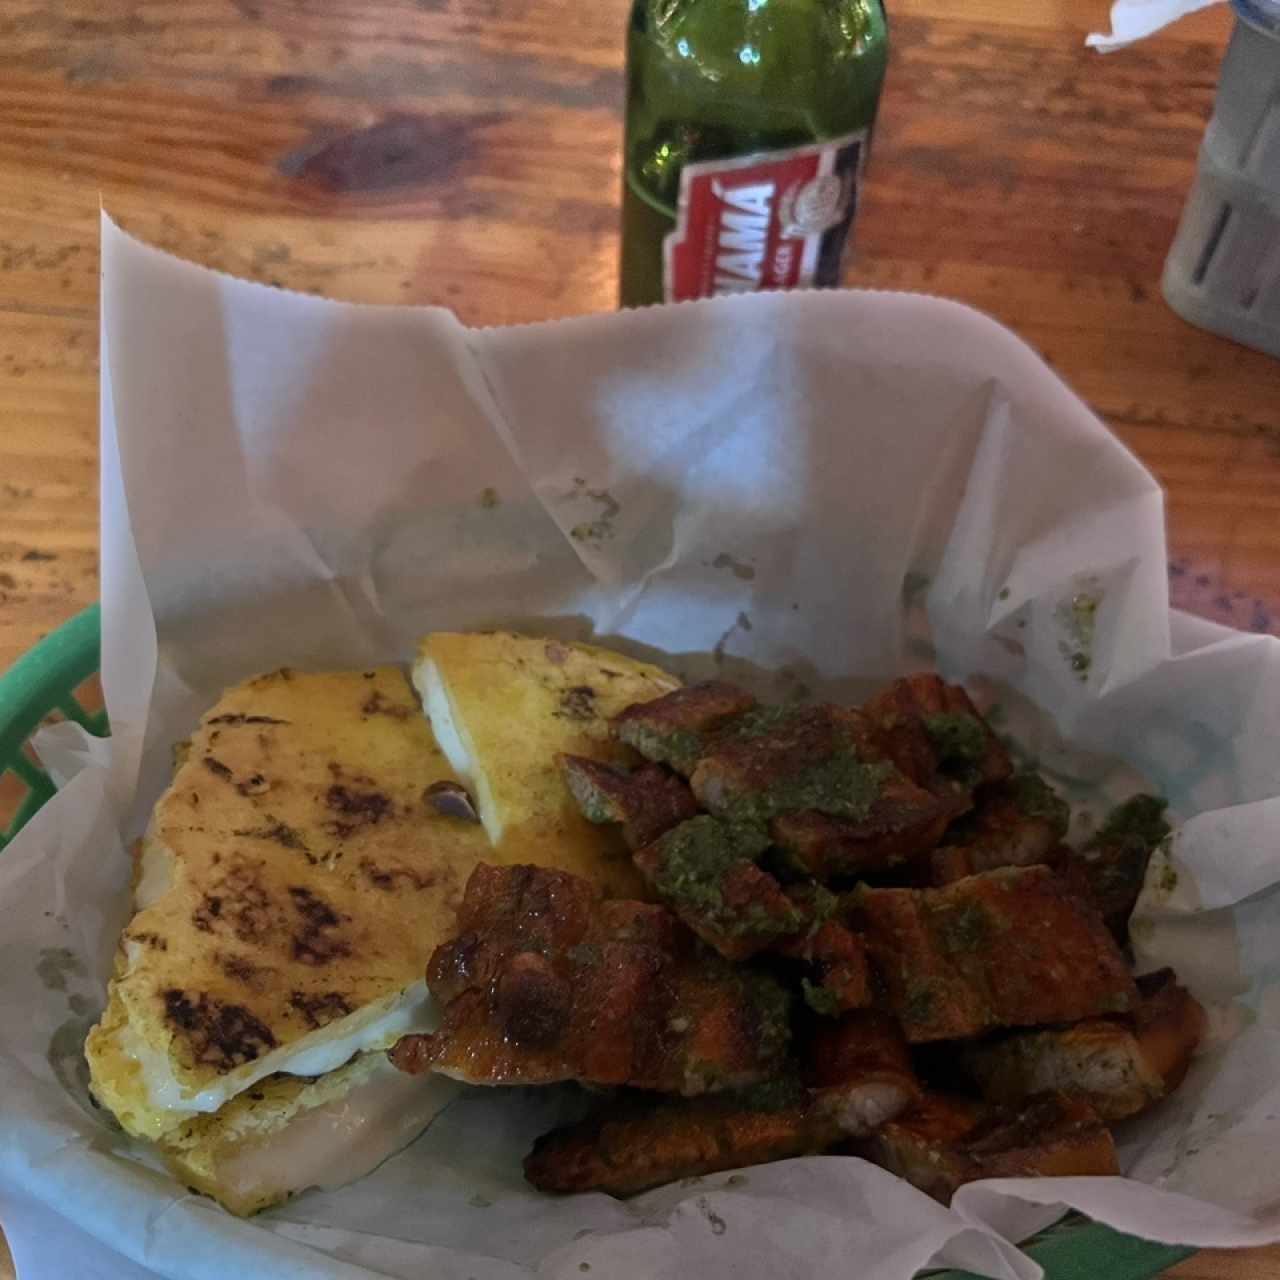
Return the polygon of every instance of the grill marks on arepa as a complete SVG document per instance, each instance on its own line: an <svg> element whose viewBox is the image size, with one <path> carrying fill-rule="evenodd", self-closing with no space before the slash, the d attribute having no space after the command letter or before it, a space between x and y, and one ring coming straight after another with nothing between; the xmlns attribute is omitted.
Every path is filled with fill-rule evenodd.
<svg viewBox="0 0 1280 1280"><path fill-rule="evenodd" d="M431 950L445 935L466 876L490 848L480 826L438 813L425 794L430 785L455 779L404 675L392 667L363 672L315 674L279 671L231 689L200 723L142 841L136 897L139 910L124 933L108 1010L87 1046L95 1092L133 1132L152 1137L180 1123L200 1091L244 1088L259 1072L282 1069L294 1052L354 1031L386 1012L406 989L420 982Z"/></svg>

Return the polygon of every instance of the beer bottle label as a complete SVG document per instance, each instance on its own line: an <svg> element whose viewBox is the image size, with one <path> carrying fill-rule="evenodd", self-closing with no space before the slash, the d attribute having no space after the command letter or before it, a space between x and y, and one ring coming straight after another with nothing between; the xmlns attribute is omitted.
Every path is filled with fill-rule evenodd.
<svg viewBox="0 0 1280 1280"><path fill-rule="evenodd" d="M730 293L838 284L842 253L852 226L868 131L864 129L845 136L793 148L687 164L681 172L676 227L664 240L664 291L666 302L677 302Z"/></svg>

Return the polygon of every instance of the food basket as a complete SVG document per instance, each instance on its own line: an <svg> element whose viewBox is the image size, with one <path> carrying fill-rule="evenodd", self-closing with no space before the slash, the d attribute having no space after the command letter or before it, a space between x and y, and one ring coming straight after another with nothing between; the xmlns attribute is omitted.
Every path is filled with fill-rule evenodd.
<svg viewBox="0 0 1280 1280"><path fill-rule="evenodd" d="M76 722L98 737L107 735L107 712L89 708L82 690L98 671L100 640L100 608L94 604L44 639L0 678L0 780L7 795L17 795L12 816L0 835L0 850L56 790L28 741L40 724L63 718ZM1051 1280L1146 1280L1194 1253L1194 1249L1151 1243L1071 1214L1023 1247ZM929 1280L966 1280L970 1273L955 1271L934 1271Z"/></svg>
<svg viewBox="0 0 1280 1280"><path fill-rule="evenodd" d="M40 725L53 718L74 721L96 736L107 736L108 728L105 710L87 708L81 691L86 682L96 677L99 663L100 631L100 607L95 604L70 620L26 653L0 679L0 794L10 801L0 821L0 850L12 839L56 789L28 742L31 736Z"/></svg>

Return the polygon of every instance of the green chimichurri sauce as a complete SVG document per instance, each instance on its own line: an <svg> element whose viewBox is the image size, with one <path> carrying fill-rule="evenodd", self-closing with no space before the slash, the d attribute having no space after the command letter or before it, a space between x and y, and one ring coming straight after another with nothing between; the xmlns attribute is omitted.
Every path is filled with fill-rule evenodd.
<svg viewBox="0 0 1280 1280"><path fill-rule="evenodd" d="M940 770L966 784L977 782L982 777L982 767L989 749L988 731L974 715L962 713L942 713L924 717L924 727L938 757Z"/></svg>

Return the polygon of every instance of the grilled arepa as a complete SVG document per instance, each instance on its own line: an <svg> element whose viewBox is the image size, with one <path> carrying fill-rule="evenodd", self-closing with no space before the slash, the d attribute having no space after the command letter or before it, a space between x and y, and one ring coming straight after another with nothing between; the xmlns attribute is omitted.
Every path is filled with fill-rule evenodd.
<svg viewBox="0 0 1280 1280"><path fill-rule="evenodd" d="M132 1134L156 1139L196 1114L210 1113L261 1079L278 1071L316 1077L431 1021L423 976L431 952L450 932L457 900L473 867L490 853L481 825L438 812L428 791L433 783L456 780L403 673L391 667L363 672L312 674L279 671L231 688L203 719L184 750L175 778L153 813L135 867L134 914L122 937L106 1011L85 1045L94 1093Z"/></svg>

